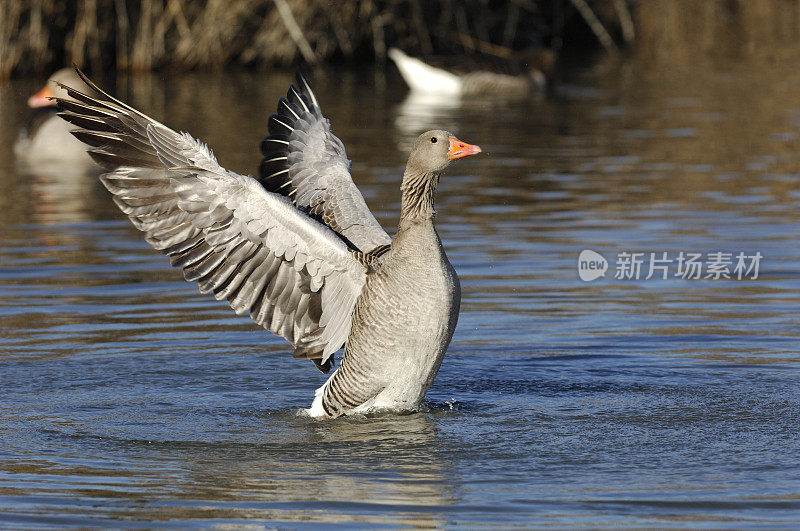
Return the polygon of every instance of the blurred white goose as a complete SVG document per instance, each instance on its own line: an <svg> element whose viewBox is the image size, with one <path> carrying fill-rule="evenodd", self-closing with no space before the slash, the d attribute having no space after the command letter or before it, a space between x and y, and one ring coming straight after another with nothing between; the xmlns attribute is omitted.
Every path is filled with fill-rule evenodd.
<svg viewBox="0 0 800 531"><path fill-rule="evenodd" d="M34 166L43 163L65 163L75 165L90 165L94 164L86 152L86 146L69 133L76 128L58 118L55 97L69 98L67 92L59 86L59 82L85 92L90 89L72 68L64 68L53 73L42 88L28 99L28 106L35 109L27 127L21 131L14 145L15 154L20 162Z"/></svg>
<svg viewBox="0 0 800 531"><path fill-rule="evenodd" d="M475 71L460 75L429 65L418 59L409 56L397 48L391 48L388 52L389 57L394 61L403 78L412 90L427 93L432 93L451 96L466 96L489 95L512 97L523 97L535 92L540 92L546 88L546 77L539 69L531 68L526 75L514 76L485 71Z"/></svg>
<svg viewBox="0 0 800 531"><path fill-rule="evenodd" d="M249 314L256 323L288 340L294 347L294 357L311 359L324 373L332 367L334 352L345 346L343 361L317 393L307 414L317 418L383 410L400 411L417 409L436 375L456 325L460 301L459 279L445 254L434 226L434 191L440 175L452 160L480 152L480 148L460 141L444 130L429 131L415 139L402 182L402 208L398 232L392 240L378 224L351 178L344 146L332 133L307 82L300 74L269 120L270 136L261 144L264 157L259 180L223 169L207 147L186 133L177 133L105 93L87 79L89 94L67 88L74 101L59 98L63 118L81 128L73 134L91 147L90 155L112 171L101 178L117 203L152 246L168 255L173 266L182 268L186 279L199 282L200 290L226 300L238 314Z"/></svg>

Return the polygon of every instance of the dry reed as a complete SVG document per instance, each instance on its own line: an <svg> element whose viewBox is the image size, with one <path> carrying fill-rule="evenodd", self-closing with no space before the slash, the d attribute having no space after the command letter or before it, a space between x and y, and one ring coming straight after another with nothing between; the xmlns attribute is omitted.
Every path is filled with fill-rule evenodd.
<svg viewBox="0 0 800 531"><path fill-rule="evenodd" d="M417 54L478 53L507 58L514 49L549 45L558 29L553 22L557 10L570 9L567 0L441 0L429 3L418 0L353 0L336 2L313 0L6 0L0 12L0 79L15 73L44 73L74 61L95 70L108 69L129 70L214 68L230 64L258 66L288 65L301 61L312 63L328 60L375 59L383 62L388 46L397 46ZM591 14L593 5L614 2L627 39L633 34L626 0L576 0L581 15L590 17L592 27L607 47L610 40L601 20ZM569 15L578 17L574 7Z"/></svg>

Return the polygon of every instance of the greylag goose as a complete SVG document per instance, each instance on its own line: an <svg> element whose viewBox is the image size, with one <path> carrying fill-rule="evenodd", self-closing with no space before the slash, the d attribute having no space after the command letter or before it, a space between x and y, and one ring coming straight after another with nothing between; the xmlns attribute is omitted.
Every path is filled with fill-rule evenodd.
<svg viewBox="0 0 800 531"><path fill-rule="evenodd" d="M547 81L545 75L538 69L532 68L525 74L517 76L496 73L488 71L475 71L460 75L432 66L418 59L409 56L397 48L391 48L388 52L389 57L394 61L402 77L412 90L427 93L434 93L451 96L497 95L509 97L523 97L536 92L540 92L546 88Z"/></svg>
<svg viewBox="0 0 800 531"><path fill-rule="evenodd" d="M42 163L69 163L83 165L94 165L91 159L86 152L86 146L75 138L70 133L75 127L58 118L55 97L69 98L66 91L60 87L59 83L70 86L86 93L88 87L72 68L64 68L53 73L42 88L28 99L27 103L34 111L27 127L21 131L14 145L14 151L19 161L31 165Z"/></svg>
<svg viewBox="0 0 800 531"><path fill-rule="evenodd" d="M401 185L401 214L397 234L391 239L375 219L352 180L344 146L332 132L307 81L299 74L268 123L270 135L262 143L263 160L259 180L223 169L207 146L188 134L176 132L102 91L87 78L88 93L65 87L72 99L59 98L63 118L81 128L72 133L91 147L89 154L111 171L100 178L116 202L153 247L169 256L173 266L181 268L187 281L198 281L200 291L228 301L237 314L248 314L257 324L290 341L296 358L309 358L323 373L332 369L334 352L345 346L341 364L317 391L311 407L303 411L313 417L337 417L344 414L418 409L436 374L452 336L459 312L460 288L457 274L447 259L434 225L434 191L440 175L453 160L481 152L479 147L462 142L445 130L422 133L414 142Z"/></svg>

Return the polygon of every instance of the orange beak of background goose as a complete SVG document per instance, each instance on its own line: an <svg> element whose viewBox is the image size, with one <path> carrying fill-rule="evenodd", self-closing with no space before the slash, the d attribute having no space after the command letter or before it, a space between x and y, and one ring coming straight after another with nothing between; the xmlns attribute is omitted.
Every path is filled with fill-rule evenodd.
<svg viewBox="0 0 800 531"><path fill-rule="evenodd" d="M452 160L465 157L482 152L480 147L476 145L472 145L459 140L453 136L449 138L450 145L448 153L448 157Z"/></svg>
<svg viewBox="0 0 800 531"><path fill-rule="evenodd" d="M46 86L39 91L28 99L28 103L29 107L34 108L38 108L56 105L56 101L51 99L54 95L51 89L47 86Z"/></svg>

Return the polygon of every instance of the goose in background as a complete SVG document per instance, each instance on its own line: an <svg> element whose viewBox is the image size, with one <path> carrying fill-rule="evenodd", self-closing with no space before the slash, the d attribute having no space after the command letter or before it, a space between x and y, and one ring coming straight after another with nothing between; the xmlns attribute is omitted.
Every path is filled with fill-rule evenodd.
<svg viewBox="0 0 800 531"><path fill-rule="evenodd" d="M294 357L310 359L324 373L334 366L333 354L344 346L342 362L318 390L307 414L318 419L378 411L409 411L418 409L438 370L455 328L460 306L459 278L448 260L434 226L434 192L440 176L453 160L479 153L481 148L462 142L445 130L426 131L415 140L401 184L401 214L397 233L392 239L375 219L353 181L344 145L332 132L307 81L299 74L268 123L270 136L262 142L263 158L258 179L223 169L207 146L186 133L178 133L105 93L85 77L88 92L65 87L71 99L59 98L61 117L80 128L72 133L91 147L89 154L110 171L101 178L114 200L153 247L169 256L173 266L181 268L187 281L198 281L200 290L228 302L237 314L248 314L258 324L289 341L294 348Z"/></svg>
<svg viewBox="0 0 800 531"><path fill-rule="evenodd" d="M394 61L404 80L413 91L451 96L497 96L513 98L519 98L544 91L547 86L547 77L541 70L531 66L525 74L515 76L482 70L469 72L464 74L456 74L430 65L416 58L409 56L397 48L391 48L388 52L389 57Z"/></svg>
<svg viewBox="0 0 800 531"><path fill-rule="evenodd" d="M85 92L89 89L72 68L64 68L52 74L40 91L29 97L26 104L34 110L26 127L21 130L14 145L14 151L18 161L25 166L37 168L63 164L85 167L94 165L92 159L87 155L86 146L71 134L75 127L57 117L58 110L55 98L69 99L66 91L58 84L63 84Z"/></svg>

